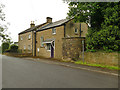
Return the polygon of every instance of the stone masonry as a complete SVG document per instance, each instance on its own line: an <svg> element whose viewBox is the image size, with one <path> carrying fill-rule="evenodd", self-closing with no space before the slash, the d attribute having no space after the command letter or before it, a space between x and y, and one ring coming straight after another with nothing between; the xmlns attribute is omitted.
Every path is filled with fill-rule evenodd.
<svg viewBox="0 0 120 90"><path fill-rule="evenodd" d="M86 41L85 40L85 38L83 37L71 37L69 38L62 38L63 44L62 45L63 51L62 49L63 59L68 59L68 58L73 60L77 60L81 58L79 57L82 52L82 40ZM85 44L84 43L84 45L85 45Z"/></svg>

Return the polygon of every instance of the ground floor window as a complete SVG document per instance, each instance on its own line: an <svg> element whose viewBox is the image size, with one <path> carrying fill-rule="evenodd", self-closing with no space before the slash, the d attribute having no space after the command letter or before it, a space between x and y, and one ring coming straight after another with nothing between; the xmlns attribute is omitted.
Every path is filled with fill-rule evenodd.
<svg viewBox="0 0 120 90"><path fill-rule="evenodd" d="M37 48L38 53L39 52L39 48Z"/></svg>
<svg viewBox="0 0 120 90"><path fill-rule="evenodd" d="M28 50L31 50L31 46L29 44L28 46Z"/></svg>
<svg viewBox="0 0 120 90"><path fill-rule="evenodd" d="M24 44L24 49L25 51L26 47Z"/></svg>

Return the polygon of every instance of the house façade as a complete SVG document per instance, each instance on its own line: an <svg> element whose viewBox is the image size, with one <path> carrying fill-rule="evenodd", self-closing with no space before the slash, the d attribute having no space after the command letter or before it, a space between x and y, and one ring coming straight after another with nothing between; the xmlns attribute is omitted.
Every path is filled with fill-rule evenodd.
<svg viewBox="0 0 120 90"><path fill-rule="evenodd" d="M42 56L48 58L53 58L62 59L63 57L63 38L84 37L86 37L86 35L88 27L86 23L75 23L72 17L72 19L64 19L54 22L52 22L52 18L48 17L47 18L47 22L37 26L33 25L30 26L32 27L20 33L19 34L19 49L21 49L23 53L30 53L34 56ZM33 24L32 22L31 24Z"/></svg>

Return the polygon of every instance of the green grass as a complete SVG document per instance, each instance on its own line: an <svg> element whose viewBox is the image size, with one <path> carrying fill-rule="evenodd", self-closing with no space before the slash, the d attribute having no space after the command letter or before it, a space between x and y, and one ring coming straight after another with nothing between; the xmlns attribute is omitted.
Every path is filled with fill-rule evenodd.
<svg viewBox="0 0 120 90"><path fill-rule="evenodd" d="M116 66L111 66L99 64L89 64L85 62L84 63L81 61L76 61L75 64L79 64L91 66L100 67L109 69L116 70L120 70L120 67Z"/></svg>

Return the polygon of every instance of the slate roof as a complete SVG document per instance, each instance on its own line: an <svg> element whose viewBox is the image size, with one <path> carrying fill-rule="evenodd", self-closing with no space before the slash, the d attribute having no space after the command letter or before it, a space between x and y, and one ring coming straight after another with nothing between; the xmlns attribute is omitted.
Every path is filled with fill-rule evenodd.
<svg viewBox="0 0 120 90"><path fill-rule="evenodd" d="M33 31L37 28L47 23L43 23L43 24L38 25L31 28L29 28L19 33L19 35L27 32Z"/></svg>
<svg viewBox="0 0 120 90"><path fill-rule="evenodd" d="M36 30L34 29L36 29L41 26L42 26L41 28L36 31L41 31L46 29L56 27L62 25L72 19L74 19L72 18L70 19L64 19L54 22L48 24L44 26L41 25L47 24L45 23L41 24L31 28L29 28L19 33L19 35L27 32L34 31Z"/></svg>
<svg viewBox="0 0 120 90"><path fill-rule="evenodd" d="M36 31L42 31L43 30L55 27L65 24L66 22L70 21L71 19L63 19L58 21L60 21L53 22L42 27L39 30ZM73 19L73 18L72 18Z"/></svg>

